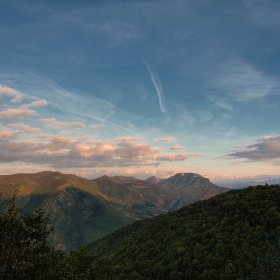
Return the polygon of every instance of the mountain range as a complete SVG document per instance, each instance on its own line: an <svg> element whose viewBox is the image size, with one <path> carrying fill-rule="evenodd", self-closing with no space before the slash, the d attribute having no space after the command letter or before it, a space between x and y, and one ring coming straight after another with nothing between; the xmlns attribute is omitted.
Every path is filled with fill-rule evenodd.
<svg viewBox="0 0 280 280"><path fill-rule="evenodd" d="M79 246L83 246L104 236L124 226L147 217L152 217L175 210L199 200L203 200L220 193L228 191L229 189L216 186L207 179L198 174L192 173L179 173L167 179L160 179L152 176L146 180L140 180L134 177L118 176L109 177L105 175L96 179L91 180L68 174L63 174L59 172L46 171L32 174L0 175L0 189L3 199L11 197L17 190L18 204L24 211L33 211L38 207L51 214L55 229L49 241L58 248L68 251Z"/></svg>

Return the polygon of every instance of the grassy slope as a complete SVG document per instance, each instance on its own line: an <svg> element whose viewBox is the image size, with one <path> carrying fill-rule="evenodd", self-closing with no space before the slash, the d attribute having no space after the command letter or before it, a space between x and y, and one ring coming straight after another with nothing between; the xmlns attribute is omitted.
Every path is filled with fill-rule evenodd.
<svg viewBox="0 0 280 280"><path fill-rule="evenodd" d="M277 242L280 236L280 186L269 186L250 187L246 189L225 193L204 201L200 201L176 211L150 219L145 219L121 229L88 246L89 250L96 255L105 259L108 265L112 266L121 279L237 279L250 279L251 273L255 266L257 258L265 253L268 246Z"/></svg>

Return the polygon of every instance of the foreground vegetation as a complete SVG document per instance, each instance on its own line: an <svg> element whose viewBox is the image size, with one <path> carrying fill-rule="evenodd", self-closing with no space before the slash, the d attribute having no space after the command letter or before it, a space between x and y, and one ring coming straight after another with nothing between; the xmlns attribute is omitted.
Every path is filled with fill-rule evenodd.
<svg viewBox="0 0 280 280"><path fill-rule="evenodd" d="M24 279L28 280L41 279L63 279L67 280L84 279L111 279L111 273L109 268L105 270L102 262L97 260L87 253L84 248L72 251L67 255L51 247L48 242L48 238L53 229L51 225L51 219L49 215L44 213L39 209L32 213L23 213L20 209L16 207L16 196L14 195L12 199L6 202L5 210L1 209L0 214L0 279L6 280Z"/></svg>
<svg viewBox="0 0 280 280"><path fill-rule="evenodd" d="M150 219L146 219L125 227L103 238L87 247L72 251L67 255L51 247L48 242L48 237L53 230L50 216L40 210L30 213L24 213L16 207L16 196L6 202L6 206L0 212L0 279L59 279L63 280L88 279L133 279L137 280L160 279L198 279L249 280L268 279L273 280L280 279L280 187L276 185L251 187L241 190L233 190L204 201L200 201L176 211Z"/></svg>

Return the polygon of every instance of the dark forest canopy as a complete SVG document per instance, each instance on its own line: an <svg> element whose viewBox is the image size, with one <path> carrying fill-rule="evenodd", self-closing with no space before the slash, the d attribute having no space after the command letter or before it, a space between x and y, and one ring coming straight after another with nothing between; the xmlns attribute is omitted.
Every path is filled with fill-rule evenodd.
<svg viewBox="0 0 280 280"><path fill-rule="evenodd" d="M98 257L102 257L121 279L241 279L280 279L280 252L278 244L280 233L280 187L276 185L268 186L255 186L240 190L233 190L204 201L200 201L176 211L150 219L145 219L121 229L106 237L88 246L89 250ZM266 267L269 261L270 267Z"/></svg>

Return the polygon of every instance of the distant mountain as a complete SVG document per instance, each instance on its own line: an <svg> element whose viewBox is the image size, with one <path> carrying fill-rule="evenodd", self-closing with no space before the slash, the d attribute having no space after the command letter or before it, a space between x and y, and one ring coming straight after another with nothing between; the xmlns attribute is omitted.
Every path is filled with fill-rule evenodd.
<svg viewBox="0 0 280 280"><path fill-rule="evenodd" d="M154 177L156 176L152 176L148 178L144 181L151 183L158 183L164 180L165 180L165 179Z"/></svg>
<svg viewBox="0 0 280 280"><path fill-rule="evenodd" d="M209 179L205 178L198 174L194 173L177 173L177 174L165 180L159 182L158 185L165 187L179 189L184 189L191 186L192 187L216 187L215 185L211 183Z"/></svg>
<svg viewBox="0 0 280 280"><path fill-rule="evenodd" d="M118 176L109 177L105 176L92 180L85 179L74 175L46 171L33 174L26 174L4 175L0 176L0 192L4 198L11 197L17 189L19 205L26 211L32 211L37 208L41 208L51 214L55 231L51 237L51 242L60 248L70 249L86 244L112 232L126 225L138 220L175 210L199 200L205 199L222 192L228 191L228 189L216 186L207 179L197 174L189 173L181 173L156 183L152 183L132 177Z"/></svg>
<svg viewBox="0 0 280 280"><path fill-rule="evenodd" d="M207 200L200 201L176 211L149 219L146 219L125 227L89 245L87 249L98 258L102 258L104 266L113 271L117 279L161 279L165 280L174 279L247 279L253 280L260 279L279 279L280 271L279 260L280 254L279 235L280 213L280 186L274 185L272 186L263 186L251 187L241 190L232 190L226 193L218 195ZM174 179L184 175L177 175Z"/></svg>
<svg viewBox="0 0 280 280"><path fill-rule="evenodd" d="M249 186L264 185L266 184L271 185L276 184L280 184L280 178L273 178L275 179L261 180L257 180L259 181L253 180L232 180L231 182L227 181L218 183L218 185L225 187L227 187L233 189L238 189L245 188Z"/></svg>

